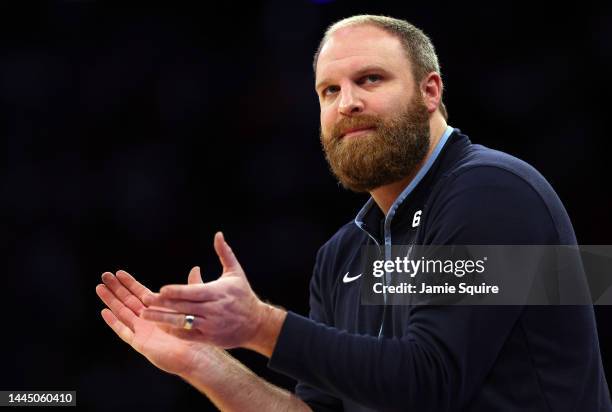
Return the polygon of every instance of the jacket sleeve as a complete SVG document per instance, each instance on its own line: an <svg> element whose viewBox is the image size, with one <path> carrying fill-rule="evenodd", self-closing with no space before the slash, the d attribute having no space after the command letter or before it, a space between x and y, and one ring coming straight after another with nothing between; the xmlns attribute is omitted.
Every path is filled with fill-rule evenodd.
<svg viewBox="0 0 612 412"><path fill-rule="evenodd" d="M386 411L399 410L444 411L464 408L480 387L522 311L521 306L480 307L476 306L421 306L411 309L410 320L402 337L388 338L351 334L326 325L316 315L309 319L289 312L269 363L270 367L339 398L345 397L365 406ZM440 206L427 211L427 244L500 244L544 244L551 229L546 207L537 193L520 178L500 169L468 171L439 193L435 204Z"/></svg>
<svg viewBox="0 0 612 412"><path fill-rule="evenodd" d="M310 406L314 412L325 412L342 411L343 407L342 402L336 397L323 390L314 387L303 381L298 381L295 390L296 395ZM312 321L332 325L332 321L331 317L326 311L321 298L322 289L321 282L320 264L322 247L318 252L310 284L310 295L309 300L310 310L309 317Z"/></svg>

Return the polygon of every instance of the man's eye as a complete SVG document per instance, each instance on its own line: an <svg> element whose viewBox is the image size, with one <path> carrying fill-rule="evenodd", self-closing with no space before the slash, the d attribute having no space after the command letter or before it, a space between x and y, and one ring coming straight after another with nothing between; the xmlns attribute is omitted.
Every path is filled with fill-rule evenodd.
<svg viewBox="0 0 612 412"><path fill-rule="evenodd" d="M364 77L362 81L365 83L365 82L370 83L375 83L381 80L383 78L379 75L375 74L371 74Z"/></svg>
<svg viewBox="0 0 612 412"><path fill-rule="evenodd" d="M336 86L329 86L324 89L322 94L324 95L322 96L327 96L333 93L335 93L340 89Z"/></svg>

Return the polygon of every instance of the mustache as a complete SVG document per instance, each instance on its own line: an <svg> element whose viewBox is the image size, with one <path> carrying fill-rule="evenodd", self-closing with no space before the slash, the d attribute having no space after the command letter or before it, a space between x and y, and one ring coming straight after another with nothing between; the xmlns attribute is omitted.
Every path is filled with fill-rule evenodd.
<svg viewBox="0 0 612 412"><path fill-rule="evenodd" d="M339 140L347 131L352 129L369 127L378 128L383 122L378 117L370 115L362 115L355 117L343 118L335 124L331 131L330 136L333 140Z"/></svg>

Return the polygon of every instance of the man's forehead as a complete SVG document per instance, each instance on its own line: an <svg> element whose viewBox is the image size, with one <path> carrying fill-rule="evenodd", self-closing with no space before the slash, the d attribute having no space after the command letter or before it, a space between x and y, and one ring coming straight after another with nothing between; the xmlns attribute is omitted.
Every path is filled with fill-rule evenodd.
<svg viewBox="0 0 612 412"><path fill-rule="evenodd" d="M404 56L402 44L397 37L377 27L370 25L360 25L358 26L349 26L336 30L325 43L320 52L317 64L317 77L329 69L345 62L358 61L366 63L379 63L386 62L391 63Z"/></svg>

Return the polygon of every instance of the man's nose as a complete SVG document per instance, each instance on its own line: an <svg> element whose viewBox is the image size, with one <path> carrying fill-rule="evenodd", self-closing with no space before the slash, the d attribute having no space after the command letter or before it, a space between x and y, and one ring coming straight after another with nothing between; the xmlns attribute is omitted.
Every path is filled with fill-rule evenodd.
<svg viewBox="0 0 612 412"><path fill-rule="evenodd" d="M346 86L341 89L341 98L338 109L341 114L348 116L354 115L362 112L364 107L363 101L356 93L353 87L349 86Z"/></svg>

